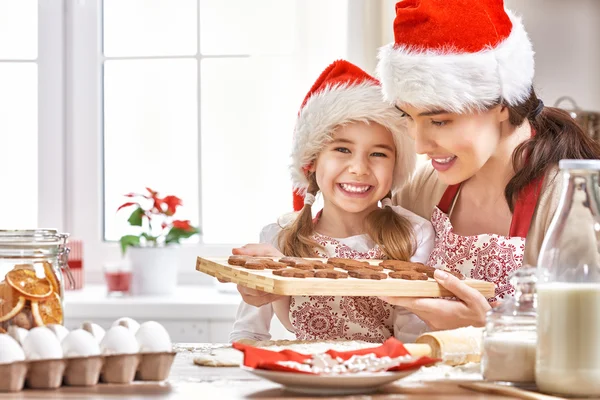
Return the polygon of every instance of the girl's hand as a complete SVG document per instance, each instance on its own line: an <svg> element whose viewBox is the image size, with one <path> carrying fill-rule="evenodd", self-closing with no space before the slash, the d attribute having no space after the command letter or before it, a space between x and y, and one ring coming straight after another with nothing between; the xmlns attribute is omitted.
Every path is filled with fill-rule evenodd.
<svg viewBox="0 0 600 400"><path fill-rule="evenodd" d="M273 246L269 244L257 243L256 244L247 244L239 248L232 248L232 255L241 255L269 257L283 257L284 255L280 252ZM226 278L217 277L218 281L222 283L226 283L231 282Z"/></svg>
<svg viewBox="0 0 600 400"><path fill-rule="evenodd" d="M450 300L431 298L385 297L381 297L381 299L391 304L404 307L418 316L433 330L445 330L468 326L475 326L480 327L485 325L485 319L486 313L491 307L485 298L479 292L463 283L457 278L440 270L436 270L434 277L438 283L453 293L460 300Z"/></svg>
<svg viewBox="0 0 600 400"><path fill-rule="evenodd" d="M244 287L238 284L237 288L243 299L246 303L256 307L271 303L282 298L287 297ZM241 255L271 257L283 257L282 253L278 251L275 247L269 244L264 244L248 244L241 247L232 249L232 254L237 255ZM224 283L228 281L219 278L219 281Z"/></svg>
<svg viewBox="0 0 600 400"><path fill-rule="evenodd" d="M263 243L254 243L250 244L247 244L239 248L232 248L232 254L237 255L244 255L260 257L284 257L284 255L272 245Z"/></svg>
<svg viewBox="0 0 600 400"><path fill-rule="evenodd" d="M246 303L256 307L258 307L274 302L287 296L278 295L252 289L239 285L238 284L237 288L243 299Z"/></svg>

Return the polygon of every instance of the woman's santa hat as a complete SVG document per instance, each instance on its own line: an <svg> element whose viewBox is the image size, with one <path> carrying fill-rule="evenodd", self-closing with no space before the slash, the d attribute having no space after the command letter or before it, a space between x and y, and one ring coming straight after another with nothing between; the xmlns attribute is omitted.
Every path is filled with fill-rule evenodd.
<svg viewBox="0 0 600 400"><path fill-rule="evenodd" d="M395 42L380 49L377 71L382 83L385 98L389 101L408 104L418 108L446 110L450 112L461 113L472 111L481 111L500 102L513 106L526 100L530 94L534 72L534 54L531 43L519 17L504 8L503 0L404 0L396 4L396 17L394 23Z"/></svg>
<svg viewBox="0 0 600 400"><path fill-rule="evenodd" d="M334 130L339 126L355 122L374 123L382 125L392 133L396 147L396 160L392 190L397 190L405 183L414 169L415 163L414 143L407 134L400 112L383 99L379 82L358 67L344 60L338 60L327 67L309 91L302 104L295 127L293 143L291 172L294 188L294 210L297 211L303 208L305 194L309 184L308 177L308 170L324 147L333 139Z"/></svg>

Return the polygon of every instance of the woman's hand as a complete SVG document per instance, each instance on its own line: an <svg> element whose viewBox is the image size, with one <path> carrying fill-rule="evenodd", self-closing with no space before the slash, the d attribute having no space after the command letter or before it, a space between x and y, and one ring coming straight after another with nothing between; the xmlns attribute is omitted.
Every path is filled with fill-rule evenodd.
<svg viewBox="0 0 600 400"><path fill-rule="evenodd" d="M460 300L450 300L431 298L385 297L381 297L381 299L391 304L404 307L415 314L420 318L433 330L442 330L453 329L466 326L484 326L486 313L491 307L485 298L476 290L468 286L457 278L440 270L436 270L434 276L437 282L455 295Z"/></svg>
<svg viewBox="0 0 600 400"><path fill-rule="evenodd" d="M237 255L244 255L260 257L284 257L284 255L272 245L264 243L254 243L250 244L247 244L239 248L232 248L232 254Z"/></svg>

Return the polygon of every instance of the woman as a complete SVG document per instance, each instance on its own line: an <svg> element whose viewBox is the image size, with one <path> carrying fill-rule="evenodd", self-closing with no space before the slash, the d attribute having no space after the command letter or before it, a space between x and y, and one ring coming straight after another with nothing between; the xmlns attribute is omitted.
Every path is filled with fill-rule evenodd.
<svg viewBox="0 0 600 400"><path fill-rule="evenodd" d="M431 329L449 329L468 325L483 326L489 305L513 295L514 289L508 282L509 273L525 264L535 264L544 237L557 206L561 182L556 173L559 159L600 159L600 147L577 126L566 112L544 106L533 91L534 55L530 41L520 19L505 9L502 0L470 1L424 0L397 2L394 26L395 42L380 50L378 69L385 97L406 117L410 134L415 140L417 153L427 155L430 161L396 199L402 206L432 221L436 234L436 243L427 264L459 271L469 277L494 282L497 287L495 297L488 302L482 295L450 275L436 270L436 279L462 301L435 299L385 298L388 302L405 307L423 319Z"/></svg>
<svg viewBox="0 0 600 400"><path fill-rule="evenodd" d="M544 106L533 90L534 63L532 46L520 19L504 9L503 0L405 0L397 4L394 26L395 42L380 50L378 69L385 97L394 104L406 118L410 134L415 140L417 153L426 155L431 159L395 199L398 204L433 222L437 238L428 264L460 271L467 276L494 282L498 288L491 304L480 294L451 275L436 271L435 279L459 300L394 297L383 300L406 308L423 319L431 330L484 325L485 315L493 303L512 295L514 290L507 281L508 274L525 264L535 265L541 244L558 204L561 183L556 171L559 159L600 159L600 146L580 129L566 112ZM271 295L241 289L244 300L257 306L272 301ZM250 245L235 252L277 255L266 245Z"/></svg>

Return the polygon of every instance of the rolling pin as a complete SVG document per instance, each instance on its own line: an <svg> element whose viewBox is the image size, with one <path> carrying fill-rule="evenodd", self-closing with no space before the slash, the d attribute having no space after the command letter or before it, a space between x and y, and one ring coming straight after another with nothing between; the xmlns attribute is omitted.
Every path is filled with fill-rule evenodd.
<svg viewBox="0 0 600 400"><path fill-rule="evenodd" d="M429 332L423 334L416 339L415 344L421 344L428 345L431 350L431 357L442 359L444 363L453 366L465 364L469 362L480 362L482 349L482 338L484 328L466 327L452 330Z"/></svg>
<svg viewBox="0 0 600 400"><path fill-rule="evenodd" d="M404 346L409 352L412 356L417 357L425 356L432 357L432 349L428 344L422 343L405 343Z"/></svg>

